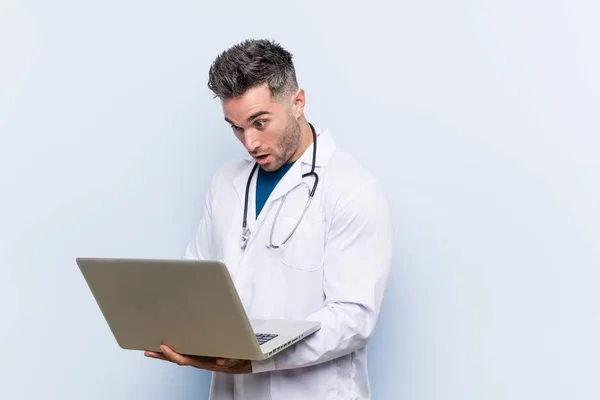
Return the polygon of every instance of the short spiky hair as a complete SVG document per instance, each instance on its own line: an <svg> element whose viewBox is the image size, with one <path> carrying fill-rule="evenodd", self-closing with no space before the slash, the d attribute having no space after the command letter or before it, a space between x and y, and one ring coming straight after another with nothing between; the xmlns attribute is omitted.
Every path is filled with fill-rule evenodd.
<svg viewBox="0 0 600 400"><path fill-rule="evenodd" d="M273 97L295 90L298 86L295 73L295 69L292 60L292 54L275 42L264 40L246 40L226 50L217 57L210 67L208 86L215 96L223 100L239 97L249 89L267 83Z"/></svg>

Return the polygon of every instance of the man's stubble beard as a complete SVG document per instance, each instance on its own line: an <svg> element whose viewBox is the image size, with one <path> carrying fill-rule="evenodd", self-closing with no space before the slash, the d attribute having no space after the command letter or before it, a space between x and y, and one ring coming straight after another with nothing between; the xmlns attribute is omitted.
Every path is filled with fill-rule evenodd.
<svg viewBox="0 0 600 400"><path fill-rule="evenodd" d="M301 143L301 128L299 122L292 116L290 116L289 122L277 146L282 150L281 154L276 157L276 170L280 168L285 164L289 162L290 158L295 154Z"/></svg>

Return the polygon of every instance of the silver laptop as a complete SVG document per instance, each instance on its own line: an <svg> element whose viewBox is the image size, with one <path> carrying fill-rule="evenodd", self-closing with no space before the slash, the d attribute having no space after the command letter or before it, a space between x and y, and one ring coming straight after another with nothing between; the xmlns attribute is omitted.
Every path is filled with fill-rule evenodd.
<svg viewBox="0 0 600 400"><path fill-rule="evenodd" d="M251 360L263 360L291 346L320 329L319 322L280 320L249 320L225 264L220 261L137 259L107 258L77 258L76 262L119 346L123 349L160 352L160 344L166 344L179 354Z"/></svg>

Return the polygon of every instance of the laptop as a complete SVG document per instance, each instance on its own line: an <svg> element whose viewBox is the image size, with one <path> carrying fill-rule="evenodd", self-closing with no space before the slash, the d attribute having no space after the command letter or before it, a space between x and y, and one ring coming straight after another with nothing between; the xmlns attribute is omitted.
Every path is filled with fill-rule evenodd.
<svg viewBox="0 0 600 400"><path fill-rule="evenodd" d="M226 266L222 261L106 258L87 258L79 257L76 262L118 345L123 349L161 352L159 346L164 343L180 354L249 360L265 360L318 331L321 327L319 322L300 320L264 320L250 319L246 313Z"/></svg>

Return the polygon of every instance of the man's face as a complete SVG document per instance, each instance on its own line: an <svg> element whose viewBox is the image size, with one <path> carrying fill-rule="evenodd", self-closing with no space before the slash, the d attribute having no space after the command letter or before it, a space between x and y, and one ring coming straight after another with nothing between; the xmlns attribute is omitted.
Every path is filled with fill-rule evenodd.
<svg viewBox="0 0 600 400"><path fill-rule="evenodd" d="M225 119L230 124L236 136L261 167L267 171L274 171L295 157L301 142L301 128L293 109L292 98L281 100L273 99L267 84L247 90L241 97L225 100L222 103Z"/></svg>

